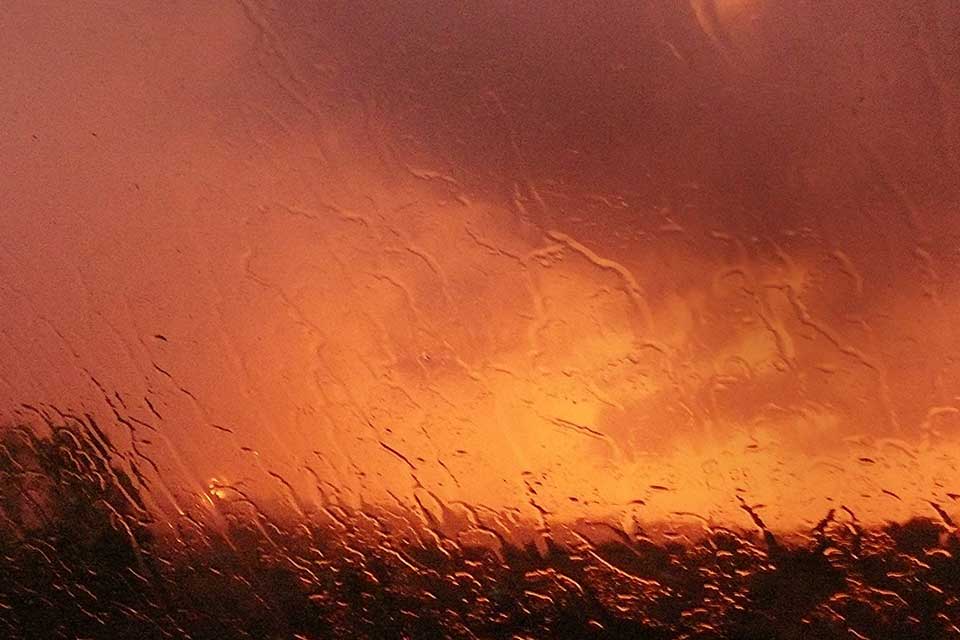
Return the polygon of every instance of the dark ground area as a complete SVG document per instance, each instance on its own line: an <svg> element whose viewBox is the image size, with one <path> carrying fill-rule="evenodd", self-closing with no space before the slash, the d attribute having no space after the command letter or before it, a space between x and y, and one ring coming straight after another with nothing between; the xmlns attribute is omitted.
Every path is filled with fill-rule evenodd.
<svg viewBox="0 0 960 640"><path fill-rule="evenodd" d="M84 638L730 638L872 638L923 639L960 637L960 543L949 517L915 520L874 530L863 529L849 510L830 514L799 544L784 544L771 534L712 529L697 541L657 543L643 535L583 545L504 546L501 553L462 545L435 532L414 530L396 513L351 513L331 506L335 521L281 525L266 520L238 498L226 509L226 531L218 533L189 515L167 526L151 521L140 496L142 480L108 464L112 447L93 421L84 417L55 427L49 437L38 437L29 429L7 428L0 440L0 634L9 639Z"/></svg>

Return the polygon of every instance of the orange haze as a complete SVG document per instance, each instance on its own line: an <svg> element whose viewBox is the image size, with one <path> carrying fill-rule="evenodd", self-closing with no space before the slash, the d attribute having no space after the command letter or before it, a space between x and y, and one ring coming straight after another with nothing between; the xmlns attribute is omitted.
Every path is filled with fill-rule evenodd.
<svg viewBox="0 0 960 640"><path fill-rule="evenodd" d="M153 507L170 515L201 500L213 513L235 486L287 512L376 503L412 510L428 522L482 507L548 522L611 516L626 531L643 521L751 523L741 504L753 505L772 528L811 526L830 509L846 505L865 523L935 514L931 502L958 513L960 443L960 254L960 54L960 21L949 0L851 2L737 1L550 3L317 2L135 3L107 0L79 7L14 1L0 21L0 116L0 411L5 424L63 412L96 415L120 447L122 459L151 470Z"/></svg>

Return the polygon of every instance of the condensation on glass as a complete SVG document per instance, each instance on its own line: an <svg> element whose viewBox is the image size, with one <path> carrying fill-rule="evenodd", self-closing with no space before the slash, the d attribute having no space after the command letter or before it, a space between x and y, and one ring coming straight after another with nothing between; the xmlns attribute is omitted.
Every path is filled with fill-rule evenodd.
<svg viewBox="0 0 960 640"><path fill-rule="evenodd" d="M606 638L928 638L960 636L960 475L960 41L960 15L952 0L595 2L266 1L146 3L105 1L96 3L7 3L0 13L0 534L0 636L14 638Z"/></svg>

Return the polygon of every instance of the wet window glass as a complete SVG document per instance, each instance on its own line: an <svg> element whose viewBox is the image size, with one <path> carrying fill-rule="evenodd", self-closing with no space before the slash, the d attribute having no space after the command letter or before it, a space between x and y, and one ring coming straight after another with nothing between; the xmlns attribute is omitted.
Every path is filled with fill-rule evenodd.
<svg viewBox="0 0 960 640"><path fill-rule="evenodd" d="M740 0L545 2L411 0L37 3L13 0L0 11L0 625L3 638L861 638L960 637L960 184L960 13L952 0L804 1Z"/></svg>

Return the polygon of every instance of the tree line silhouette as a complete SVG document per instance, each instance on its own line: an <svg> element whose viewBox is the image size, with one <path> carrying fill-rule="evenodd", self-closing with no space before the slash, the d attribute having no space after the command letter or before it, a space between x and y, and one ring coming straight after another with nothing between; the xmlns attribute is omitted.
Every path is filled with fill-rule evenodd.
<svg viewBox="0 0 960 640"><path fill-rule="evenodd" d="M767 532L738 532L716 527L698 542L655 543L643 536L573 549L550 543L546 554L534 547L505 545L502 554L466 546L437 534L403 537L386 525L388 514L349 513L335 526L310 519L285 525L227 511L225 535L188 516L177 522L158 521L143 500L150 484L123 458L93 418L87 416L48 423L43 434L20 424L0 429L0 636L11 638L497 638L530 637L587 638L849 638L853 632L869 638L956 638L960 616L960 545L950 521L921 518L871 531L829 513L800 546L784 545Z"/></svg>

